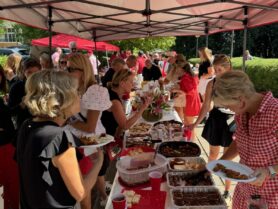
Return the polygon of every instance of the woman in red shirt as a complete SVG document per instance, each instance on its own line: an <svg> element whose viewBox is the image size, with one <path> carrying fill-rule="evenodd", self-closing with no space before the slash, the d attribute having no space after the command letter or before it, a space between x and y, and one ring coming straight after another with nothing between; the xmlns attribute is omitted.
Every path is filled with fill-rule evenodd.
<svg viewBox="0 0 278 209"><path fill-rule="evenodd" d="M186 126L193 123L196 116L198 116L200 111L201 105L200 99L198 91L198 86L199 80L197 75L196 77L192 70L188 62L183 68L183 69L185 73L182 77L180 83L180 90L182 90L186 95L186 104L184 108L184 122ZM195 140L195 134L193 128L191 136L191 139Z"/></svg>

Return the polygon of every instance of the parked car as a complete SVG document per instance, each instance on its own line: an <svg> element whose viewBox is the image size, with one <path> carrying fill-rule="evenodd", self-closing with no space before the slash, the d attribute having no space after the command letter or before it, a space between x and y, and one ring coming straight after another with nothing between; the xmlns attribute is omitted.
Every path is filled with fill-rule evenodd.
<svg viewBox="0 0 278 209"><path fill-rule="evenodd" d="M26 58L30 56L29 54L29 50L25 48L17 47L13 47L9 48L0 48L0 55L4 55L9 56L9 55L14 53L18 54L22 56L22 58Z"/></svg>

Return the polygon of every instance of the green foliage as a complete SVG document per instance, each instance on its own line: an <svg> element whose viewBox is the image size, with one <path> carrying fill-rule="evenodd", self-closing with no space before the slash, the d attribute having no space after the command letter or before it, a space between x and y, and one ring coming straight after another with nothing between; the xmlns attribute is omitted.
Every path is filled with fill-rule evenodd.
<svg viewBox="0 0 278 209"><path fill-rule="evenodd" d="M272 91L275 97L278 97L278 59L265 59L257 57L253 57L255 59L246 61L246 73L247 73L254 84L258 92ZM242 57L235 57L237 58L232 58L232 63L233 69L238 70L242 69ZM200 62L200 58L191 58L193 59L189 59L189 62L195 65L195 64Z"/></svg>
<svg viewBox="0 0 278 209"><path fill-rule="evenodd" d="M151 37L147 38L142 38L123 40L115 41L111 41L111 43L116 45L120 47L122 51L123 50L132 50L135 55L139 50L146 52L154 51L152 50L156 49L159 49L165 51L167 51L171 49L171 48L175 43L175 37Z"/></svg>
<svg viewBox="0 0 278 209"><path fill-rule="evenodd" d="M0 64L3 68L7 60L7 56L0 56Z"/></svg>
<svg viewBox="0 0 278 209"><path fill-rule="evenodd" d="M18 35L20 39L20 41L22 37L23 43L23 44L27 44L30 45L32 40L35 39L41 38L49 36L49 35L48 31L36 28L34 28L27 26L19 24L15 24L14 28L17 32Z"/></svg>

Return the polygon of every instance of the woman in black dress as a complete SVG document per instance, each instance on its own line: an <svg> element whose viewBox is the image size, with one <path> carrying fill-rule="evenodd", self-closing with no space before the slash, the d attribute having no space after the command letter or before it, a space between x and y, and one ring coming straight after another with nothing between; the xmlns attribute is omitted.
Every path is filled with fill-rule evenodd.
<svg viewBox="0 0 278 209"><path fill-rule="evenodd" d="M80 99L77 92L78 84L77 80L69 75L65 72L56 72L52 70L45 70L34 74L26 81L26 94L24 102L34 117L34 118L25 121L19 131L17 146L17 161L19 166L20 188L20 203L21 209L54 208L65 208L72 209L77 201L83 200L95 182L103 160L103 154L99 150L98 157L93 168L84 179L82 176L78 164L75 146L75 138L67 131L65 131L61 128L68 118L80 111Z"/></svg>
<svg viewBox="0 0 278 209"><path fill-rule="evenodd" d="M217 160L220 151L220 147L224 147L224 152L227 150L232 141L232 134L229 130L228 124L227 123L228 115L221 112L218 108L213 106L212 97L212 91L215 80L218 76L227 71L233 70L230 59L228 56L221 54L223 55L216 55L214 59L213 66L215 71L216 77L215 79L211 80L208 84L206 88L205 99L198 117L194 124L189 125L189 127L192 131L206 116L207 112L209 112L209 117L206 122L205 126L203 130L202 137L206 139L210 146L208 161ZM229 193L228 193L230 186L230 181L226 181L225 187L224 198L228 197Z"/></svg>

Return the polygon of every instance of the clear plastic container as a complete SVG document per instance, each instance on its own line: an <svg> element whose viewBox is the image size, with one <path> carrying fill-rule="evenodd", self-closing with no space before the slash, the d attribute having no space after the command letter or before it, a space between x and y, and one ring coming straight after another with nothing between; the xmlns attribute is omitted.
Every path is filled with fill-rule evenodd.
<svg viewBox="0 0 278 209"><path fill-rule="evenodd" d="M197 164L201 166L205 166L206 164L205 160L203 159L205 158L199 157L178 157L176 158L180 159L184 160L186 164ZM168 158L169 164L168 162L168 167L169 171L174 172L197 172L200 171L196 168L195 170L194 168L190 169L182 170L173 168L170 166L171 160L174 160L175 158Z"/></svg>
<svg viewBox="0 0 278 209"><path fill-rule="evenodd" d="M139 169L137 170L126 170L121 164L121 159L116 163L116 167L119 173L119 175L122 181L123 181L127 184L132 186L137 184L144 183L149 181L149 177L148 174L153 171L158 171L164 173L162 174L166 173L167 169L167 163L168 163L167 159L163 156L159 154L157 154L155 160L155 165L148 168Z"/></svg>
<svg viewBox="0 0 278 209"><path fill-rule="evenodd" d="M268 207L266 201L263 199L262 199L260 195L251 195L251 197L248 201L248 209L268 209Z"/></svg>

